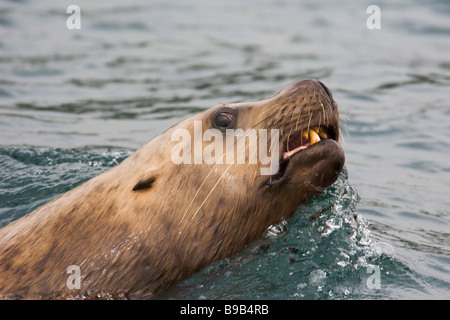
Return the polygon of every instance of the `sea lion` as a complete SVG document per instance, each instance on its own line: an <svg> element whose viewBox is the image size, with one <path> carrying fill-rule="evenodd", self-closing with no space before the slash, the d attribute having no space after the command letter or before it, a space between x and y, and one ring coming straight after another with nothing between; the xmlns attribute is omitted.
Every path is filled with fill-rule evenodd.
<svg viewBox="0 0 450 320"><path fill-rule="evenodd" d="M268 227L293 214L298 206L321 193L337 179L344 165L344 154L339 142L339 112L331 93L325 85L317 80L307 79L292 84L271 98L257 102L237 103L216 106L175 125L151 140L118 165L55 199L25 216L0 229L0 298L27 299L94 298L121 298L140 299L149 298L182 280L217 260L226 258L242 250L245 245L261 236ZM250 163L251 154L245 155L244 164L238 163L239 153L217 163L199 161L197 152L205 151L213 142L202 134L211 129L215 139L235 128L250 131L274 130L278 135L270 135L263 151L269 154L278 154L275 165L276 171L262 174L264 167L260 161ZM223 139L223 160L231 150ZM191 138L183 140L175 132L190 133ZM216 157L221 150L217 149L202 154ZM175 163L179 155L187 157L187 162ZM246 151L256 142L247 138ZM201 128L200 141L196 137L195 128ZM272 144L274 137L278 137L277 144Z"/></svg>

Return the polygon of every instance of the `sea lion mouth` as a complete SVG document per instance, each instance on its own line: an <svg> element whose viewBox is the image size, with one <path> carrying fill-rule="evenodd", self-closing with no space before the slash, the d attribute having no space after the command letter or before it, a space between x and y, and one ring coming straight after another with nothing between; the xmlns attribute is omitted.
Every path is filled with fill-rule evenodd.
<svg viewBox="0 0 450 320"><path fill-rule="evenodd" d="M339 135L333 127L323 126L314 126L316 127L307 128L289 137L284 145L285 147L282 158L282 161L289 161L289 159L303 150L308 148L321 140L330 139L336 140L336 136Z"/></svg>
<svg viewBox="0 0 450 320"><path fill-rule="evenodd" d="M333 126L321 126L315 126L303 129L287 138L283 144L283 151L280 160L279 170L276 174L272 176L272 182L275 183L282 181L286 175L288 170L289 164L298 158L301 157L307 153L313 153L315 150L315 146L321 142L329 139L337 141L339 136L339 130Z"/></svg>
<svg viewBox="0 0 450 320"><path fill-rule="evenodd" d="M298 166L310 165L323 160L324 157L332 158L335 149L339 155L337 158L343 154L341 147L338 142L340 133L337 125L314 125L316 126L306 127L284 139L281 148L281 156L279 160L279 168L278 172L268 178L262 185L272 187L280 185L290 177ZM321 186L317 186L322 192L324 187L328 187L328 181ZM339 167L339 172L343 168Z"/></svg>
<svg viewBox="0 0 450 320"><path fill-rule="evenodd" d="M278 171L265 179L260 187L277 187L289 181L294 184L306 184L313 185L319 189L323 189L329 186L336 180L342 169L345 159L344 153L339 143L340 134L339 125L339 112L330 90L320 81L313 79L305 79L286 88L276 96L275 104L281 106L273 114L272 127L278 127L280 131Z"/></svg>

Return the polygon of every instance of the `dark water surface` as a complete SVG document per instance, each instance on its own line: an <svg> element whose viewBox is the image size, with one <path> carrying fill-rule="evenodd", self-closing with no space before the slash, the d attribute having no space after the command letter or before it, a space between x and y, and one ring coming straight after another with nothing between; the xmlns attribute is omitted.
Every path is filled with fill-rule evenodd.
<svg viewBox="0 0 450 320"><path fill-rule="evenodd" d="M450 299L450 2L442 0L422 1L263 1L75 1L81 8L81 30L68 30L66 26L68 1L2 1L0 10L0 228L60 194L119 163L137 148L173 124L191 115L220 103L259 100L273 95L289 84L303 78L319 78L331 89L342 113L346 168L339 180L325 194L300 209L291 219L269 229L263 237L236 256L216 263L164 294L161 298L215 299L219 298L318 299ZM368 30L366 7L375 3L381 8L381 30ZM312 222L304 217L323 210L323 216Z"/></svg>

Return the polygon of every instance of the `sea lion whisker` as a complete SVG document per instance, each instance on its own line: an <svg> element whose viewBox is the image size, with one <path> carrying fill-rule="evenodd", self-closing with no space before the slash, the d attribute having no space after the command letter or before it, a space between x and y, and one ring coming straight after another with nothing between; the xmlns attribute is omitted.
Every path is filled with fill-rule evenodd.
<svg viewBox="0 0 450 320"><path fill-rule="evenodd" d="M348 138L349 136L350 138L350 134L347 127L345 122L341 119L339 119L339 122L340 124L343 128ZM342 144L345 144L344 140L344 136L343 134L339 134L339 138L343 139L342 140ZM338 132L340 133L340 129Z"/></svg>
<svg viewBox="0 0 450 320"><path fill-rule="evenodd" d="M292 130L293 129L291 126L291 128L288 135L286 142L286 149L289 153L290 150L289 149L289 141L291 136Z"/></svg>
<svg viewBox="0 0 450 320"><path fill-rule="evenodd" d="M312 114L311 110L309 110L309 116L310 114L307 128L308 133L310 129L310 126L312 118L313 112Z"/></svg>
<svg viewBox="0 0 450 320"><path fill-rule="evenodd" d="M300 108L300 112L298 114L295 129L296 127L296 131L298 131L298 124L302 114L302 110Z"/></svg>
<svg viewBox="0 0 450 320"><path fill-rule="evenodd" d="M197 189L197 190L188 207L182 217L179 223L180 224L181 224L190 208L191 208L193 203L200 191L203 186L207 180L211 175L211 173L215 170L218 165L217 162L210 170L206 177L203 180L201 184ZM244 138L246 135L252 128L246 130L242 136L237 137L237 141L239 141L239 139ZM234 147L234 144L233 144L227 147L229 148L225 150L227 150L227 151ZM224 156L227 154L226 153L222 155ZM228 168L225 170L228 170L229 166Z"/></svg>
<svg viewBox="0 0 450 320"><path fill-rule="evenodd" d="M266 109L268 110L265 110L254 119L257 119L265 114L267 112L272 110L270 109ZM278 104L276 104L272 107L274 108L278 106Z"/></svg>
<svg viewBox="0 0 450 320"><path fill-rule="evenodd" d="M219 164L215 164L212 169L211 169L207 175L203 180L201 184L197 189L197 190L188 207L182 217L179 223L179 226L181 223L184 219L187 213L191 207L193 203L200 191L203 186L208 178L217 166Z"/></svg>
<svg viewBox="0 0 450 320"><path fill-rule="evenodd" d="M275 116L273 115L275 114L271 114L269 115L265 118L260 121L251 127L251 129L253 129L263 122L270 118L271 117Z"/></svg>
<svg viewBox="0 0 450 320"><path fill-rule="evenodd" d="M213 187L203 201L198 208L194 214L191 218L191 220L193 220L210 196L217 186L220 181L225 175L232 164L231 163L219 178Z"/></svg>
<svg viewBox="0 0 450 320"><path fill-rule="evenodd" d="M327 123L326 119L326 115L324 106L321 100L320 102L320 106L321 104L323 115L325 125ZM319 126L320 128L320 123Z"/></svg>

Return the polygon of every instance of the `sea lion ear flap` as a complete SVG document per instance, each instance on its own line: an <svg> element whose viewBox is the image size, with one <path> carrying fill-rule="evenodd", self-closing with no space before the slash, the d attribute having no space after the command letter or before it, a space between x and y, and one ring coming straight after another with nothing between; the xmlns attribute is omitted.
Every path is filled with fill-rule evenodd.
<svg viewBox="0 0 450 320"><path fill-rule="evenodd" d="M134 186L132 190L135 191L152 187L152 186L155 181L157 177L155 170L151 170L145 174L138 183Z"/></svg>

